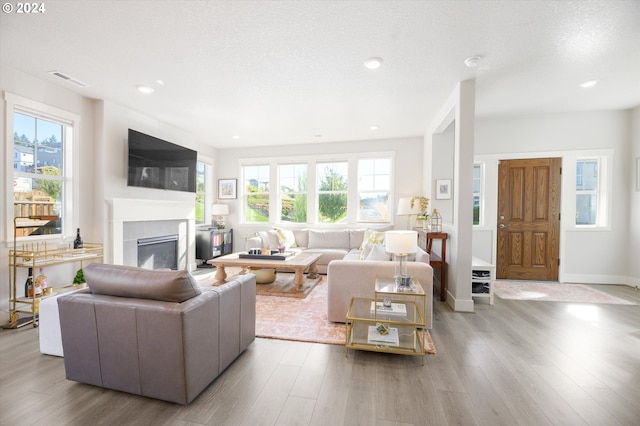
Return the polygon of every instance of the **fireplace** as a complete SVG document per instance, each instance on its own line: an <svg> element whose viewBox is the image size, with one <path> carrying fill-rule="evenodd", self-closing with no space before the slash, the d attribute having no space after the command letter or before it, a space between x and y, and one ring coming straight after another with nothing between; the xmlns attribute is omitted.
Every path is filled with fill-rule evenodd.
<svg viewBox="0 0 640 426"><path fill-rule="evenodd" d="M177 249L177 270L195 270L196 266L195 255L195 210L193 202L186 202L151 200L121 199L112 199L112 223L111 230L112 240L106 242L105 251L112 254L112 258L105 257L105 262L111 262L119 265L138 266L138 240L148 238L178 234Z"/></svg>
<svg viewBox="0 0 640 426"><path fill-rule="evenodd" d="M179 237L176 233L175 235L170 235L147 238L142 238L137 240L137 251L138 267L149 269L165 269L178 270L178 243Z"/></svg>

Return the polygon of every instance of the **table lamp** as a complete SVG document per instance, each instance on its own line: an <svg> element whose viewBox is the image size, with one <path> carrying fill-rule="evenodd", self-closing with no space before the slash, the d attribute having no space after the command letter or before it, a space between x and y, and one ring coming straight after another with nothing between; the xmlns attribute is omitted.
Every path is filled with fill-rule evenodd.
<svg viewBox="0 0 640 426"><path fill-rule="evenodd" d="M398 230L396 231L387 231L385 234L385 250L390 253L394 254L397 264L396 264L394 277L395 281L398 286L407 288L410 287L411 277L407 272L407 258L408 254L417 252L417 231L404 231Z"/></svg>
<svg viewBox="0 0 640 426"><path fill-rule="evenodd" d="M224 229L225 227L224 216L229 215L229 209L228 205L224 204L212 204L211 208L211 212L212 216L217 216L215 223L218 229Z"/></svg>

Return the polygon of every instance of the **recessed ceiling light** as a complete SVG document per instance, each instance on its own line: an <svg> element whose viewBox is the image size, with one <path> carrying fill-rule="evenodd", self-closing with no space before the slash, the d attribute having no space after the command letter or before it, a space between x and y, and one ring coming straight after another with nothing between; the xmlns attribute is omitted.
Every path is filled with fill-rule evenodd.
<svg viewBox="0 0 640 426"><path fill-rule="evenodd" d="M238 135L234 135L233 134L232 139L236 140L240 139L240 136Z"/></svg>
<svg viewBox="0 0 640 426"><path fill-rule="evenodd" d="M163 80L159 79L155 81L157 82L156 83L161 86L164 86L165 84L165 82Z"/></svg>
<svg viewBox="0 0 640 426"><path fill-rule="evenodd" d="M322 138L322 134L316 134L312 137L317 138Z"/></svg>
<svg viewBox="0 0 640 426"><path fill-rule="evenodd" d="M138 85L136 86L138 90L138 91L144 94L150 94L154 92L154 89L151 87L142 85Z"/></svg>
<svg viewBox="0 0 640 426"><path fill-rule="evenodd" d="M470 68L477 67L481 59L481 57L477 56L473 56L475 57L470 57L466 59L465 58L464 64L468 67Z"/></svg>
<svg viewBox="0 0 640 426"><path fill-rule="evenodd" d="M364 62L364 66L369 69L376 69L380 67L382 65L383 61L381 58L377 57L373 57L373 58L368 59Z"/></svg>
<svg viewBox="0 0 640 426"><path fill-rule="evenodd" d="M583 82L580 86L583 88L589 88L594 86L597 84L597 80L590 80Z"/></svg>
<svg viewBox="0 0 640 426"><path fill-rule="evenodd" d="M377 125L371 125L369 128L370 130L375 131L379 130L379 126Z"/></svg>

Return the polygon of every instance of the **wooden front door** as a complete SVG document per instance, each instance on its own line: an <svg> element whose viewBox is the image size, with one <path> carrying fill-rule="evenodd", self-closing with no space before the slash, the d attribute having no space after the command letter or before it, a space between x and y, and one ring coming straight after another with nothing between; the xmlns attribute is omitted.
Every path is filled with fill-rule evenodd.
<svg viewBox="0 0 640 426"><path fill-rule="evenodd" d="M499 165L498 200L497 258L496 278L507 279L538 280L558 280L559 251L561 167L561 158L542 158L540 159L502 160Z"/></svg>

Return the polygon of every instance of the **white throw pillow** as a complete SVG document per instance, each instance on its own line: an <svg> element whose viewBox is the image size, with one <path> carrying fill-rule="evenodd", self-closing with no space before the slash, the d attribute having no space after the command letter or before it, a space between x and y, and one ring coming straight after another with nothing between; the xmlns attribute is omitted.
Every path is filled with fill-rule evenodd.
<svg viewBox="0 0 640 426"><path fill-rule="evenodd" d="M385 251L385 246L380 244L375 245L370 245L371 249L367 255L365 259L367 260L384 261L390 261L390 255Z"/></svg>

